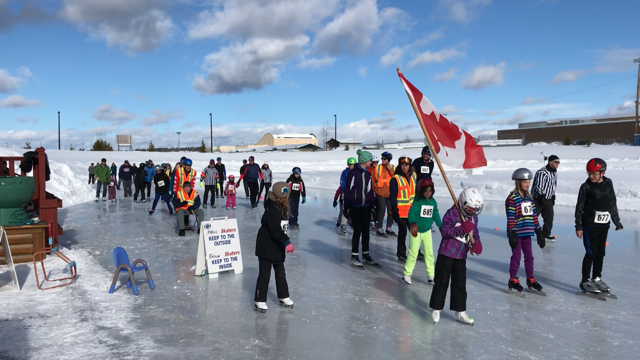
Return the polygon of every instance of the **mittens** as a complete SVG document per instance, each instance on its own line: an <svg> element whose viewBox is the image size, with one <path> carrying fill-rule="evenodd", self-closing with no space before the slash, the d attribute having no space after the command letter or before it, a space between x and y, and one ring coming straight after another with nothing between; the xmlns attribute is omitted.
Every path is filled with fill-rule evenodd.
<svg viewBox="0 0 640 360"><path fill-rule="evenodd" d="M517 233L515 229L511 229L510 231L509 229L509 244L512 249L514 249L516 248L518 244L518 240Z"/></svg>
<svg viewBox="0 0 640 360"><path fill-rule="evenodd" d="M475 224L469 220L466 220L461 226L465 234L468 233L469 233L474 230L475 226Z"/></svg>
<svg viewBox="0 0 640 360"><path fill-rule="evenodd" d="M418 227L416 223L412 223L410 226L410 230L411 234L414 238L418 236Z"/></svg>
<svg viewBox="0 0 640 360"><path fill-rule="evenodd" d="M294 247L290 242L289 244L285 246L285 249L286 253L293 253L294 251Z"/></svg>

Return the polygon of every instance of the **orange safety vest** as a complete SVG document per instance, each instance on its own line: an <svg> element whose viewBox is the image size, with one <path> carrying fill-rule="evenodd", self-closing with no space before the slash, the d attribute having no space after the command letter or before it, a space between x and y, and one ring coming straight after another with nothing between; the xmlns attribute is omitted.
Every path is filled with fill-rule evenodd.
<svg viewBox="0 0 640 360"><path fill-rule="evenodd" d="M176 176L179 181L177 187L177 189L182 189L183 187L183 183L187 181L191 182L193 188L193 179L194 179L196 175L196 171L193 169L187 174L184 168L178 168Z"/></svg>
<svg viewBox="0 0 640 360"><path fill-rule="evenodd" d="M194 204L195 197L197 196L197 192L196 191L192 189L191 195L189 196L182 188L177 194L180 201L181 202L187 201L187 204L183 206L178 208L179 209L188 210L186 209Z"/></svg>
<svg viewBox="0 0 640 360"><path fill-rule="evenodd" d="M381 164L376 167L376 177L377 181L376 185L378 188L387 187L389 186L390 179L391 179L385 166ZM392 172L395 172L395 166L392 165Z"/></svg>
<svg viewBox="0 0 640 360"><path fill-rule="evenodd" d="M409 210L414 200L415 192L416 175L413 173L410 178L409 181L404 177L400 175L394 175L398 183L398 188L397 203L399 215L400 218L408 218Z"/></svg>

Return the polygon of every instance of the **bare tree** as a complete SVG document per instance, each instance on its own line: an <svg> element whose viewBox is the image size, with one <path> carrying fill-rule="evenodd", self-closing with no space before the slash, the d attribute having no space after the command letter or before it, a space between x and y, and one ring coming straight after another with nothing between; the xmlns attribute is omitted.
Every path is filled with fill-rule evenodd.
<svg viewBox="0 0 640 360"><path fill-rule="evenodd" d="M327 150L327 143L329 139L330 133L330 129L328 120L325 120L325 121L320 129L320 137L323 142L325 150Z"/></svg>

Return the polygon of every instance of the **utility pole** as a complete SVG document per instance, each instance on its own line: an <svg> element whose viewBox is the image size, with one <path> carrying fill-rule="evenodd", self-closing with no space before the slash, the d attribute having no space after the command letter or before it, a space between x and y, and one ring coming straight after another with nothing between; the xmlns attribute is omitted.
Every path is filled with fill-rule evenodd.
<svg viewBox="0 0 640 360"><path fill-rule="evenodd" d="M59 151L61 149L60 136L60 111L58 111L58 147ZM637 132L637 124L636 126L636 134Z"/></svg>
<svg viewBox="0 0 640 360"><path fill-rule="evenodd" d="M178 136L178 153L180 150L180 136L181 132L176 132Z"/></svg>
<svg viewBox="0 0 640 360"><path fill-rule="evenodd" d="M635 107L636 109L635 134L634 135L634 145L638 146L639 144L640 146L640 136L638 131L639 123L639 107L640 87L640 58L633 59L634 63L638 63L638 76L637 87Z"/></svg>
<svg viewBox="0 0 640 360"><path fill-rule="evenodd" d="M210 132L211 136L211 153L213 153L213 149L214 145L213 140L212 121L212 113L208 114L210 115L210 124L211 134Z"/></svg>
<svg viewBox="0 0 640 360"><path fill-rule="evenodd" d="M337 138L337 115L334 115L335 126L334 131L334 140L337 141L338 141Z"/></svg>

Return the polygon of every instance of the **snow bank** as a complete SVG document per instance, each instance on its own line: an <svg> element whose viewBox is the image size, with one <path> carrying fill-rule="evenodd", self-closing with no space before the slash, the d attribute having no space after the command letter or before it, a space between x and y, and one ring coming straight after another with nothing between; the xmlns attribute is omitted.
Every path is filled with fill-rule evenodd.
<svg viewBox="0 0 640 360"><path fill-rule="evenodd" d="M640 168L640 147L594 145L590 147L546 145L493 148L484 148L488 164L481 175L467 175L460 169L445 168L455 191L470 186L479 187L487 200L502 201L513 187L510 174L517 168L526 167L534 172L544 165L542 152L547 156L554 154L561 158L556 204L562 206L574 206L580 184L586 180L585 165L588 159L599 156L608 162L607 176L612 177L618 199L618 205L621 210L640 210L640 182L637 175ZM196 171L201 171L208 163L211 158L222 157L227 169L227 175L233 174L238 177L242 159L248 158L249 154L237 153L204 153L95 152L47 150L53 174L52 179L47 185L50 192L63 199L64 207L93 200L95 192L93 186L87 184L88 174L87 169L91 162L97 163L103 157L107 158L109 167L113 161L119 166L126 159L132 163L139 163L151 159L156 163L168 162L174 164L184 155L192 158ZM300 166L307 188L337 189L341 172L346 166L346 158L355 156L355 151L315 152L281 152L253 153L259 165L268 160L276 181L286 180L294 166ZM420 149L394 151L394 161L401 155L407 155L413 158L420 155ZM25 150L0 148L0 155L18 156ZM439 191L443 191L444 183L440 171L435 169L434 179ZM373 151L379 156L382 151Z"/></svg>

